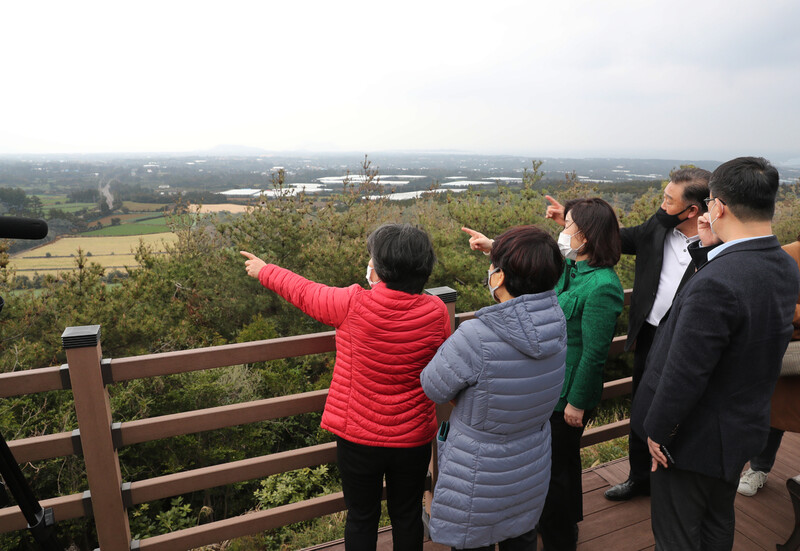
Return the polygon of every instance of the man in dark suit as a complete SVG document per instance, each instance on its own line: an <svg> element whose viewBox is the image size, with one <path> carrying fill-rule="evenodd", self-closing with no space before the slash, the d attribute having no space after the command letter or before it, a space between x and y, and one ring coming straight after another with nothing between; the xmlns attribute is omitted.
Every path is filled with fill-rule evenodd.
<svg viewBox="0 0 800 551"><path fill-rule="evenodd" d="M632 389L632 396L635 396L644 372L646 362L657 327L671 305L677 290L695 270L688 251L688 245L699 240L696 221L706 210L703 199L708 196L708 182L711 172L698 168L685 168L672 173L670 181L664 191L664 199L658 212L643 224L621 229L622 253L636 255L634 282L629 313L629 321L625 350L629 350L635 342ZM629 476L627 480L608 489L604 494L607 499L618 501L627 500L637 495L649 495L651 458L646 442L631 431L629 435Z"/></svg>
<svg viewBox="0 0 800 551"><path fill-rule="evenodd" d="M629 350L635 341L632 392L634 397L644 372L646 359L658 324L670 306L676 291L694 270L687 248L689 244L698 240L697 219L707 210L703 200L708 194L708 182L711 172L698 168L685 168L673 172L663 194L663 201L658 211L643 224L621 229L622 253L636 255L634 284L629 312L629 322L625 350ZM607 499L618 501L627 500L637 495L649 495L651 458L646 442L631 431L629 438L629 454L630 474L627 480L608 489L604 494ZM546 216L563 225L563 207L551 197L546 196L551 203Z"/></svg>
<svg viewBox="0 0 800 551"><path fill-rule="evenodd" d="M781 248L770 227L779 183L777 171L765 159L745 157L726 162L715 170L709 183L708 213L702 216L698 227L704 246L715 240L723 243L712 249L700 247L691 252L698 269L674 299L673 305L657 330L642 381L633 404L631 422L634 430L647 441L653 459L651 515L657 550L730 550L733 544L735 516L734 503L738 478L746 461L762 449L768 434L770 398L780 370L782 357L792 333L792 319L800 282L794 262Z"/></svg>

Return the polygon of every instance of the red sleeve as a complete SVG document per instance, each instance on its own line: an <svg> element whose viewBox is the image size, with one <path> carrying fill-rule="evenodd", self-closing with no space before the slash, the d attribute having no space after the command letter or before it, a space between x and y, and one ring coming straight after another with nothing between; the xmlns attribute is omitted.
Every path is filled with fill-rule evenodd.
<svg viewBox="0 0 800 551"><path fill-rule="evenodd" d="M443 303L445 307L444 308L444 320L443 318L444 326L444 338L445 340L450 337L452 333L452 329L450 317L449 312L447 308L447 305Z"/></svg>
<svg viewBox="0 0 800 551"><path fill-rule="evenodd" d="M340 326L344 321L347 315L351 298L357 293L363 289L355 284L345 288L332 287L311 281L291 271L272 264L268 264L261 269L258 278L262 285L272 290L308 315L321 322L334 327Z"/></svg>

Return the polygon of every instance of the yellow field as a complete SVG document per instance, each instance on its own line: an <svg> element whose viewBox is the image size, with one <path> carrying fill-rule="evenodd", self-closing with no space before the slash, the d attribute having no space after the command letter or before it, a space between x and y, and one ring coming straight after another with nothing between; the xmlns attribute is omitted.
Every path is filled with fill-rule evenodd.
<svg viewBox="0 0 800 551"><path fill-rule="evenodd" d="M45 274L75 269L75 258L79 247L86 253L91 253L90 260L103 266L108 269L122 269L126 266L132 267L137 265L132 251L137 247L140 239L146 243L154 246L156 250L164 251L164 242L172 243L178 238L174 233L164 233L132 236L96 237L67 237L11 257L11 264L18 274L31 276L37 273Z"/></svg>
<svg viewBox="0 0 800 551"><path fill-rule="evenodd" d="M217 204L199 205L193 204L188 206L191 212L197 212L205 214L210 213L226 212L235 213L245 213L248 207L249 206L238 204L225 203L227 204Z"/></svg>

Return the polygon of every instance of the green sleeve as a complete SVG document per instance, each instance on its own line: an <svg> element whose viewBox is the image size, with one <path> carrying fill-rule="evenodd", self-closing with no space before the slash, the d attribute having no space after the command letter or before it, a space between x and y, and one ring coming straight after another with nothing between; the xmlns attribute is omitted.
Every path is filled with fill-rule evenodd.
<svg viewBox="0 0 800 551"><path fill-rule="evenodd" d="M615 330L617 318L621 312L624 300L623 290L616 275L612 271L613 278L605 277L590 293L585 302L581 319L582 353L574 376L573 383L566 398L568 403L579 409L587 410L596 406L602 393L603 371Z"/></svg>

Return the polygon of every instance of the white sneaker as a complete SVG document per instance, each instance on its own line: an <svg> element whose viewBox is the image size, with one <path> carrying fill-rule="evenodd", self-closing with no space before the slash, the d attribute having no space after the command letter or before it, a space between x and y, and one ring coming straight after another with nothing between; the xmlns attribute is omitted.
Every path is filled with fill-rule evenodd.
<svg viewBox="0 0 800 551"><path fill-rule="evenodd" d="M745 496L754 496L760 488L762 488L766 482L768 475L767 473L760 471L755 471L750 468L742 474L738 485L737 492Z"/></svg>

